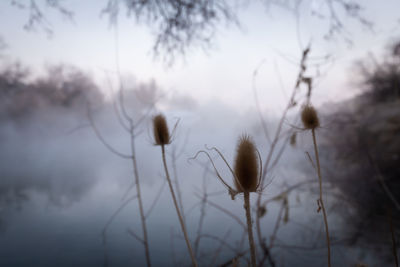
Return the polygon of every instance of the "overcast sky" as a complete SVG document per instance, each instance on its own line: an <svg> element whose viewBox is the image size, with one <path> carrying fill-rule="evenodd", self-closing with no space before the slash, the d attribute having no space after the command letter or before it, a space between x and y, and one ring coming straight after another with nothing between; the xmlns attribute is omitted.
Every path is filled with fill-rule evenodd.
<svg viewBox="0 0 400 267"><path fill-rule="evenodd" d="M211 49L204 51L196 47L191 49L185 58L177 58L174 65L168 69L160 60L154 60L151 50L153 39L150 28L145 25L138 26L133 19L127 19L122 10L118 30L118 45L120 65L122 72L132 74L141 82L154 78L163 89L187 94L203 103L217 99L228 105L233 106L244 111L255 106L251 92L253 70L263 62L256 83L260 91L260 98L265 109L275 111L284 105L285 95L282 87L288 92L294 83L298 68L294 63L299 60L302 47L312 40L312 57L330 55L334 64L322 65L321 72L327 74L317 83L313 98L316 103L342 99L354 94L349 76L353 72L354 60L362 58L370 51L378 54L387 43L394 40L400 32L400 23L396 12L400 6L397 0L387 0L384 5L380 2L371 0L361 2L365 5L364 15L375 23L373 32L367 30L353 20L344 17L343 22L346 28L346 37L351 38L354 44L351 48L340 37L335 41L326 42L323 38L328 28L328 22L309 16L312 10L323 11L318 1L303 1L302 12L297 25L294 14L274 6L268 12L263 4L257 2L240 9L239 16L241 23L240 27L220 25ZM33 68L34 73L39 72L47 64L65 63L75 65L91 73L104 86L104 69L115 71L116 46L114 31L109 27L108 18L99 14L107 1L86 1L70 0L64 1L64 6L74 11L74 22L68 21L57 12L45 6L43 10L55 34L50 39L40 28L35 32L24 31L23 27L28 19L28 12L11 6L8 1L0 1L0 33L8 44L7 54L9 59L17 59ZM310 74L315 74L315 68Z"/></svg>

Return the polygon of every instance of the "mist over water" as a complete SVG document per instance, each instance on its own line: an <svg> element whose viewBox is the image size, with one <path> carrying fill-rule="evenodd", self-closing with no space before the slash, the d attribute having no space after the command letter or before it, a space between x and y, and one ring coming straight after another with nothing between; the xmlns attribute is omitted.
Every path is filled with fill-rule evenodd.
<svg viewBox="0 0 400 267"><path fill-rule="evenodd" d="M108 227L105 246L101 232L111 216L123 202L122 198L133 183L132 162L112 154L97 138L91 126L84 106L63 106L43 105L14 117L2 118L0 129L1 152L0 183L1 227L0 242L1 266L101 266L107 257L109 266L145 265L143 246L128 233L128 229L141 236L141 227L136 200L126 206ZM227 190L217 179L212 169L206 172L204 166L212 167L205 155L200 154L196 160L187 160L206 146L217 146L231 164L238 137L245 132L252 135L257 143L262 138L257 115L254 110L242 113L217 101L201 106L194 99L191 106L179 105L182 95L177 98L171 97L162 100L159 104L169 108L165 111L170 127L179 119L179 123L171 145L167 146L167 160L173 174L171 153L175 150L179 156L175 161L190 238L195 240L200 214L200 200L204 187L210 195L210 199L222 207L226 207L244 221L243 200L239 195L234 202L229 197ZM189 259L170 195L165 184L161 158L160 147L154 146L149 115L140 128L141 134L136 138L137 158L145 210L148 210L163 185L162 195L147 218L150 250L154 266L187 265ZM210 236L225 237L232 247L240 241L243 231L240 225L225 214L207 205L202 231L209 236L200 240L199 255L204 255L202 264L207 264L220 244ZM119 125L111 104L107 101L94 107L92 113L93 121L105 140L121 153L129 154L130 137ZM274 188L281 185L280 172L292 172L276 169L271 176L272 184L262 193L269 197L275 195ZM231 174L221 159L215 158L217 167L227 182L233 185ZM232 251L224 250L215 259L215 263L222 263L234 255ZM137 109L138 105L130 105L127 95L125 105L134 109L129 111L140 113ZM264 146L260 143L260 153L265 157ZM133 188L125 199L136 194ZM272 231L272 226L266 224L265 231ZM272 215L277 212L272 208L267 212ZM183 99L186 104L189 97ZM292 179L301 179L301 175Z"/></svg>
<svg viewBox="0 0 400 267"><path fill-rule="evenodd" d="M238 139L243 134L250 135L258 148L262 162L266 160L281 112L271 111L261 100L261 113L266 121L266 128L262 128L256 106L247 108L238 103L225 102L222 97L202 102L191 94L166 90L154 80L142 84L133 78L120 78L124 88L122 96L108 83L96 84L90 76L71 66L49 66L44 76L32 78L21 64L2 66L0 73L0 266L146 266L143 244L135 236L142 237L142 228L134 183L132 160L116 155L109 148L127 156L131 153L131 137L119 120L125 116L120 106L121 99L128 115L135 121L145 120L135 129L135 147L148 233L151 261L154 266L189 266L190 259L165 177L160 147L154 145L152 117L160 112L166 116L173 141L166 147L167 161L174 185L182 204L190 240L195 250L200 266L219 266L244 252L240 260L241 265L246 265L249 255L245 225L244 198L241 193L232 200L226 187L217 179L217 175L205 153L196 154L202 150L209 153L218 171L228 184L234 185L232 174L222 158L211 147L218 148L232 167ZM341 124L341 118L358 120L369 131L359 139L367 138L376 156L384 155L378 163L389 167L384 174L394 178L396 171L396 145L387 151L377 140L391 143L397 133L398 101L376 105L364 112L364 98L360 97L338 104L316 106L321 116L321 128L317 130L324 181L324 196L328 210L333 265L351 266L365 262L374 266L393 261L387 223L381 207L389 201L378 185L370 165L363 162L366 152L359 145L355 128L358 124ZM267 186L257 193L251 194L253 221L257 210L255 203L257 195L262 193L265 210L261 220L263 235L271 246L272 257L283 266L325 266L327 256L323 219L318 210L318 183L313 161L308 158L306 151L314 158L310 132L303 129L299 122L300 103L288 112L274 155L280 159L267 173ZM391 100L392 88L385 88L379 97ZM372 217L375 224L363 224L364 216ZM247 103L254 97L249 87ZM300 101L307 94L301 88ZM292 131L297 134L292 144ZM207 203L201 202L206 195Z"/></svg>
<svg viewBox="0 0 400 267"><path fill-rule="evenodd" d="M50 106L33 111L15 119L9 118L2 120L0 129L1 143L1 166L0 203L1 207L0 266L101 266L107 262L109 266L145 265L143 245L128 233L129 229L141 237L141 224L136 200L131 201L107 228L105 244L103 239L102 232L110 217L124 202L121 198L135 195L135 190L131 188L133 177L131 162L113 154L101 143L90 126L85 110ZM207 190L209 200L229 210L244 222L243 197L239 196L232 202L226 188L217 179L205 154L199 154L196 160L187 160L207 146L216 146L232 165L237 139L243 133L250 134L254 139L264 160L268 149L255 111L240 112L218 102L186 108L173 109L168 98L159 104L172 107L164 111L171 127L179 117L179 123L171 144L167 146L167 160L174 177L172 157L173 150L179 156L175 162L189 235L193 243L196 237L201 210L200 206L203 189ZM164 182L160 147L153 145L150 115L141 126L142 133L136 138L137 158L145 211L149 210L154 200L161 191L160 197L147 219L151 257L154 266L168 266L187 265L190 261L180 229L171 197ZM289 196L288 223L282 223L278 237L277 255L285 255L285 263L318 266L325 261L323 248L324 240L316 236L315 227L322 227L322 221L315 222L315 198L306 190ZM215 257L215 251L222 247L215 237L222 238L232 247L240 246L243 230L235 220L212 206L206 205L202 238L199 246L200 264L207 265L213 260L215 264L222 263L234 256L235 252L223 246L222 252ZM265 198L273 197L291 184L311 178L302 170L308 163L302 151L288 147L281 160L282 164L272 170L268 176L269 185L263 192ZM110 102L106 102L101 106L97 106L92 115L93 121L105 140L121 153L129 154L130 137L119 125ZM267 215L263 221L263 231L269 235L273 232L282 202L278 200L267 206ZM292 245L305 243L318 239L322 249L306 251L300 259L282 244ZM210 152L220 173L229 184L234 185L229 170L215 152ZM300 145L307 146L307 136L299 135ZM244 242L241 246L246 250L248 244ZM269 125L274 125L272 117Z"/></svg>

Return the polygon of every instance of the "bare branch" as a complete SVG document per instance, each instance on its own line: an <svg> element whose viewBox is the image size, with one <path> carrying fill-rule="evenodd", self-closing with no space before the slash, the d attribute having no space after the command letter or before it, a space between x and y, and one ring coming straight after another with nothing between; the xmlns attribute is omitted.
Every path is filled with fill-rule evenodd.
<svg viewBox="0 0 400 267"><path fill-rule="evenodd" d="M273 157L275 150L276 145L277 145L280 138L283 125L289 110L297 104L295 99L301 83L302 79L307 68L306 63L307 58L310 51L309 45L306 49L304 49L300 63L300 68L297 79L290 98L284 111L283 112L275 132L275 136L272 142L265 162L261 179L260 187L263 188L267 173L270 167L270 163ZM259 212L256 213L256 231L260 247L264 250L264 259L267 258L272 266L274 266L274 263L272 259L265 239L262 235L260 221L261 217ZM256 203L257 211L260 210L261 204L261 199L263 195L259 194ZM278 154L278 160L280 157Z"/></svg>
<svg viewBox="0 0 400 267"><path fill-rule="evenodd" d="M127 159L132 159L132 155L123 154L115 149L107 142L106 142L104 138L96 126L92 117L91 111L88 103L87 110L87 115L91 126L93 130L97 137L100 141L109 151L122 158Z"/></svg>
<svg viewBox="0 0 400 267"><path fill-rule="evenodd" d="M145 215L146 220L147 219L151 213L158 201L165 186L166 182L166 180L164 180L160 188L157 192L156 196L151 205L149 209Z"/></svg>
<svg viewBox="0 0 400 267"><path fill-rule="evenodd" d="M51 23L48 21L46 16L35 0L30 0L29 3L25 3L29 1L22 2L21 0L12 0L11 5L21 10L28 10L29 14L28 19L23 28L28 31L33 31L39 28L45 32L49 37L53 35L53 31ZM62 16L68 20L73 22L73 17L74 15L72 11L61 5L59 0L46 0L45 5L54 10L58 11Z"/></svg>
<svg viewBox="0 0 400 267"><path fill-rule="evenodd" d="M112 215L107 222L102 231L103 239L103 245L105 242L105 238L106 232L108 228L114 220L117 215L126 207L129 203L137 198L137 195L135 195L133 196L120 205L120 206Z"/></svg>
<svg viewBox="0 0 400 267"><path fill-rule="evenodd" d="M221 244L229 249L233 252L237 253L237 250L228 243L225 241L226 237L226 233L224 237L225 238L220 238L216 236L208 234L202 234L201 237L215 240L219 242ZM227 232L230 233L230 231Z"/></svg>
<svg viewBox="0 0 400 267"><path fill-rule="evenodd" d="M201 153L205 153L209 159L215 171L217 176L220 180L228 189L228 190L232 197L233 198L236 191L225 182L222 177L219 173L211 157L208 153L209 152L203 151L205 150L201 150L197 152L195 156L189 159L190 160L196 159L199 154Z"/></svg>
<svg viewBox="0 0 400 267"><path fill-rule="evenodd" d="M206 204L208 195L207 192L207 184L206 179L208 171L208 165L206 165L206 166L203 173L203 181L202 190L203 196L201 200L200 216L197 231L197 236L194 243L195 256L197 257L199 248L202 231L206 212Z"/></svg>
<svg viewBox="0 0 400 267"><path fill-rule="evenodd" d="M223 247L226 246L227 246L226 238L230 235L231 231L229 229L225 234L223 238L221 239L216 239L220 242L220 246L216 249L212 260L211 263L212 266L215 266L215 263L222 250Z"/></svg>
<svg viewBox="0 0 400 267"><path fill-rule="evenodd" d="M242 222L240 218L228 210L222 207L214 202L213 202L208 199L205 201L211 206L221 211L232 218L240 224L245 230L247 229L247 225L243 222ZM201 197L200 196L196 194L197 197L201 199Z"/></svg>
<svg viewBox="0 0 400 267"><path fill-rule="evenodd" d="M109 86L110 90L112 94L113 99L112 102L114 111L118 121L122 128L129 132L130 130L128 126L124 121L122 117L118 106L118 102L115 99L115 92L114 92L110 77L109 77L108 73L106 76L107 78L107 82Z"/></svg>
<svg viewBox="0 0 400 267"><path fill-rule="evenodd" d="M264 116L263 116L261 108L257 91L256 80L258 73L265 61L265 59L263 59L255 69L253 72L252 79L252 86L254 98L256 104L257 112L259 116L261 125L263 129L264 134L269 144L271 144L271 140Z"/></svg>
<svg viewBox="0 0 400 267"><path fill-rule="evenodd" d="M155 56L160 56L161 52L165 52L163 58L166 63L172 63L176 54L184 54L188 48L194 45L207 46L213 38L218 24L222 21L238 23L232 5L225 0L205 1L183 1L179 0L161 1L139 1L129 0L124 2L129 16L134 16L139 23L143 22L151 26L155 32L153 48L153 52ZM120 10L119 2L115 0L109 0L102 13L108 15L110 20L110 25L116 25Z"/></svg>
<svg viewBox="0 0 400 267"><path fill-rule="evenodd" d="M142 239L134 233L134 231L130 229L127 229L127 232L133 237L139 241L140 243L145 244L144 240Z"/></svg>
<svg viewBox="0 0 400 267"><path fill-rule="evenodd" d="M107 235L106 235L108 228L111 224L115 218L129 203L135 199L136 199L137 196L136 195L130 198L121 205L113 214L105 225L102 231L102 237L104 249L104 266L108 266L108 259L107 240Z"/></svg>

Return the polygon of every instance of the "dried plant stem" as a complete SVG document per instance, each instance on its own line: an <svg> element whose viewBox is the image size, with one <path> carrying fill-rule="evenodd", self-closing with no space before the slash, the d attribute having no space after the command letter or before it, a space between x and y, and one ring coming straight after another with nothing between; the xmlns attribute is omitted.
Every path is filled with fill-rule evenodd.
<svg viewBox="0 0 400 267"><path fill-rule="evenodd" d="M131 140L132 160L133 168L134 172L135 182L137 194L139 210L141 221L143 233L143 244L145 248L145 254L147 265L147 266L151 266L150 256L149 249L147 231L143 206L140 187L138 170L137 163L135 155L135 150L134 135L132 130L131 135Z"/></svg>
<svg viewBox="0 0 400 267"><path fill-rule="evenodd" d="M251 255L251 266L254 267L256 266L256 252L253 235L252 226L252 222L250 208L251 210L250 203L250 193L248 192L244 192L244 206L246 213L247 224L248 232L248 237Z"/></svg>
<svg viewBox="0 0 400 267"><path fill-rule="evenodd" d="M276 127L275 136L271 143L270 149L266 160L264 164L263 171L260 184L260 188L264 188L264 183L267 174L270 169L274 165L270 165L272 158L274 154L275 148L278 143L283 126L288 112L296 104L295 98L307 68L306 63L307 58L310 51L309 45L303 52L300 64L300 70L297 78L296 83L292 91L290 98L284 111L281 117L277 129ZM263 257L262 262L268 259L270 265L274 267L275 263L271 256L270 251L262 234L261 229L261 224L260 222L261 218L260 213L256 211L256 232L258 237L258 241L260 246L264 252L264 259ZM257 211L261 208L261 202L262 194L259 194L256 203ZM273 162L277 164L280 156L278 155Z"/></svg>
<svg viewBox="0 0 400 267"><path fill-rule="evenodd" d="M318 204L321 209L322 209L325 227L326 232L326 236L328 253L328 266L331 267L331 258L330 239L328 227L328 223L326 211L324 205L322 194L322 179L320 166L319 157L316 139L315 129L312 129L312 135L316 160L318 177L319 181L319 195Z"/></svg>
<svg viewBox="0 0 400 267"><path fill-rule="evenodd" d="M177 165L176 167L177 156L175 147L174 147L172 155L172 162L173 176L175 177L174 182L175 182L175 186L177 193L177 198L179 205L180 211L181 209L183 219L186 225L186 223L185 214L182 200L182 196L179 183L178 176Z"/></svg>
<svg viewBox="0 0 400 267"><path fill-rule="evenodd" d="M135 139L134 126L131 118L127 115L126 119L128 120L130 127L126 126L120 118L117 109L115 108L116 113L119 118L120 124L128 131L130 135L131 149L131 154L127 155L122 153L115 149L104 139L101 133L96 126L92 117L91 111L89 106L87 106L87 113L90 124L97 137L104 146L110 151L120 157L126 159L132 160L133 169L134 175L134 182L136 186L137 193L135 197L138 199L139 211L141 219L143 234L143 239L140 239L141 243L144 245L145 251L146 262L148 267L152 266L151 265L146 224L140 187L138 168L136 159L135 144ZM108 222L103 231L103 238L105 238L105 232L108 226L112 221L113 219L125 205L125 204L110 218L112 219ZM124 110L122 95L122 90L121 93L121 108ZM108 264L106 258L106 265ZM126 192L129 193L130 189Z"/></svg>
<svg viewBox="0 0 400 267"><path fill-rule="evenodd" d="M162 153L162 157L167 180L176 210L185 240L189 251L192 262L192 265L196 267L198 266L195 257L190 243L188 237L183 218L180 212L177 200L174 191L170 177L167 166L165 154L165 149L164 145L161 145Z"/></svg>
<svg viewBox="0 0 400 267"><path fill-rule="evenodd" d="M398 267L399 267L399 262L397 254L397 248L396 243L395 232L393 222L392 211L390 207L388 210L388 216L390 228L391 233L392 245L392 250L395 262L395 266Z"/></svg>

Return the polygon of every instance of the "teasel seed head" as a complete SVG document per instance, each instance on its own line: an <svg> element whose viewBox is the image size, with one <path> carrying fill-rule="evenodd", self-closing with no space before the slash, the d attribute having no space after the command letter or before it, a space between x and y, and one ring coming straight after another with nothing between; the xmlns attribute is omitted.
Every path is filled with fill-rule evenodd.
<svg viewBox="0 0 400 267"><path fill-rule="evenodd" d="M256 147L248 135L243 135L239 140L237 148L237 152L234 164L234 172L235 176L236 176L234 180L236 188L239 192L255 192L259 184L259 160Z"/></svg>
<svg viewBox="0 0 400 267"><path fill-rule="evenodd" d="M305 105L307 106L304 106L302 111L301 114L301 118L305 129L309 129L312 130L320 126L318 117L317 112L314 107L310 105Z"/></svg>
<svg viewBox="0 0 400 267"><path fill-rule="evenodd" d="M153 117L153 129L154 135L155 145L166 145L170 143L170 137L167 123L165 118L164 115L160 114Z"/></svg>

